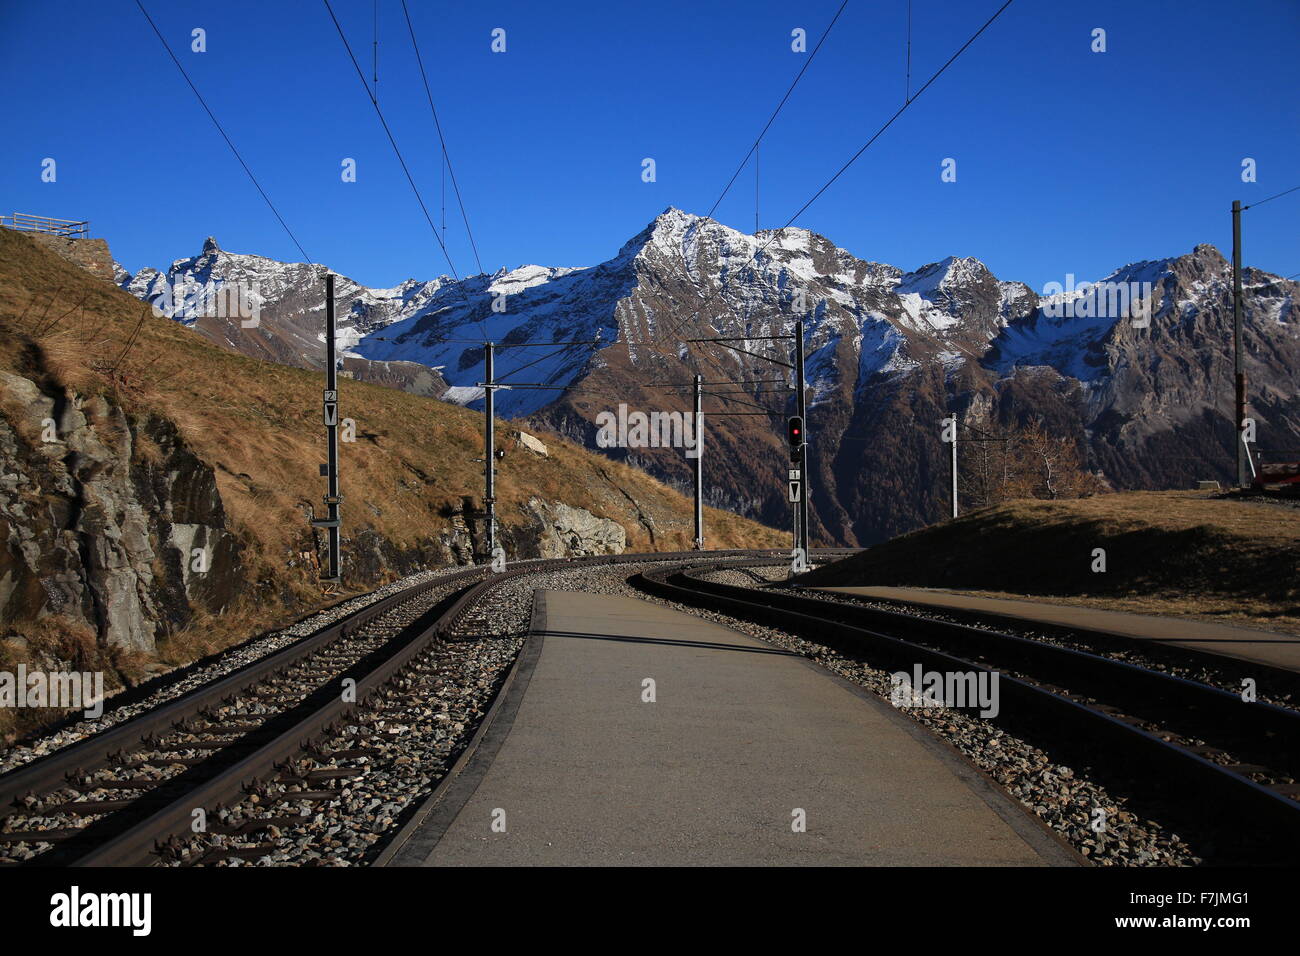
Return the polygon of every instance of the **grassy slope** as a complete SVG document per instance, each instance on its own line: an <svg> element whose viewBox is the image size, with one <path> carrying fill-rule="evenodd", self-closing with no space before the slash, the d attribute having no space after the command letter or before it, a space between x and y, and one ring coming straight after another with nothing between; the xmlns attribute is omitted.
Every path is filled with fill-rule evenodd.
<svg viewBox="0 0 1300 956"><path fill-rule="evenodd" d="M1253 623L1277 629L1300 630L1300 509L1270 502L1214 498L1209 492L1129 492L1068 501L1018 501L986 509L905 535L808 575L808 584L917 586L1034 596L1038 599L1150 613L1169 613L1233 623ZM1093 548L1106 549L1106 573L1091 571Z"/></svg>
<svg viewBox="0 0 1300 956"><path fill-rule="evenodd" d="M323 604L322 595L306 573L284 567L294 545L303 543L306 524L300 503L319 505L325 486L316 469L325 458L320 374L271 364L219 349L171 320L156 317L130 295L84 272L18 234L0 228L0 367L36 378L45 371L54 384L71 386L83 395L104 393L131 413L151 411L172 419L195 452L214 469L231 526L246 542L244 564L256 579L275 581L277 592L295 596L295 608L235 607L224 621L199 622L213 632L178 657L189 657ZM448 514L466 495L481 503L481 466L471 460L482 455L482 414L386 388L340 379L340 415L357 421L357 443L341 445L341 485L345 536L370 527L400 546L416 546L449 526ZM628 533L628 550L672 550L687 547L693 532L690 500L632 468L590 453L555 436L545 436L552 455L547 460L522 452L510 454L499 468L498 507L503 526L525 523L518 507L531 496L566 502L619 522ZM768 546L784 540L776 531L734 515L709 509L706 518L712 547ZM90 366L117 358L142 311L148 313L116 383ZM655 521L656 539L653 547L627 496ZM70 311L54 328L35 337L35 330ZM498 435L508 437L510 425L502 422Z"/></svg>

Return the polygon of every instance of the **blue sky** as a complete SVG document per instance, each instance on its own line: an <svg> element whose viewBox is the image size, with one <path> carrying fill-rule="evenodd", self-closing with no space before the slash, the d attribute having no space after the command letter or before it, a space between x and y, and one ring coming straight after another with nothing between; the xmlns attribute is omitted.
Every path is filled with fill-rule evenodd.
<svg viewBox="0 0 1300 956"><path fill-rule="evenodd" d="M950 254L979 256L1002 278L1042 285L1065 277L1096 278L1129 261L1180 254L1202 241L1230 252L1230 202L1254 201L1300 184L1300 4L1293 0L1019 0L797 221L859 256L912 269ZM705 214L806 57L790 50L791 29L804 27L812 49L839 0L615 3L608 0L455 4L408 1L484 267L597 264L669 205ZM0 160L0 210L87 219L130 270L197 253L209 233L229 250L301 259L201 109L132 0L0 0L0 73L6 93ZM148 0L146 6L311 258L371 286L449 271L321 2ZM768 135L761 153L761 224L781 226L903 102L907 0L849 0L848 7ZM398 0L379 0L379 100L436 220L441 219L441 168L433 127ZM997 0L913 0L912 89L942 64L999 5ZM1285 275L1300 272L1300 191L1245 213L1245 262ZM373 0L331 0L368 77L371 71ZM716 218L749 232L755 223L753 167L743 172ZM448 186L447 245L460 275L477 271ZM207 30L207 53L190 52L192 28ZM342 158L357 159L357 183L340 181ZM40 182L43 158L57 160L57 182ZM1091 31L1106 29L1107 52L1091 53ZM1258 182L1240 181L1245 157L1257 160ZM957 182L940 182L941 162L957 160ZM489 49L495 27L506 29L506 53ZM641 182L644 157L656 160L657 182Z"/></svg>

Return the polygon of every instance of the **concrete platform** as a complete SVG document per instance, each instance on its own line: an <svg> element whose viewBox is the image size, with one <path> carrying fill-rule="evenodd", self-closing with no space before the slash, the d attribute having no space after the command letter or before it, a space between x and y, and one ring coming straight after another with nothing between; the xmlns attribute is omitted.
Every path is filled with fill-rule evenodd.
<svg viewBox="0 0 1300 956"><path fill-rule="evenodd" d="M1017 619L1095 630L1127 637L1164 643L1300 672L1300 637L1284 633L1162 616L1036 602L1031 599L1008 599L979 597L958 592L904 587L827 587L808 589L850 594L882 600L902 601L934 607L1003 615Z"/></svg>
<svg viewBox="0 0 1300 956"><path fill-rule="evenodd" d="M888 704L795 655L696 617L638 599L565 592L538 592L534 631L472 754L411 823L399 849L386 861L396 865L1073 865L1080 859L975 770ZM792 830L796 809L806 813L806 833ZM643 702L645 679L654 680L655 702Z"/></svg>

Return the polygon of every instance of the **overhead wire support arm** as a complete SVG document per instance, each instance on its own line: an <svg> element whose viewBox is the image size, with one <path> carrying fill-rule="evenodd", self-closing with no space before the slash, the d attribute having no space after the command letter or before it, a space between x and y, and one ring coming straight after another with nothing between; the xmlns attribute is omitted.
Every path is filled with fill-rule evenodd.
<svg viewBox="0 0 1300 956"><path fill-rule="evenodd" d="M752 381L734 380L702 381L698 384L707 387L727 385L752 385L785 384L784 379L769 379ZM648 383L641 386L645 388L692 388L694 384L689 382L681 383L665 382L661 383ZM784 390L791 390L788 384Z"/></svg>
<svg viewBox="0 0 1300 956"><path fill-rule="evenodd" d="M533 347L547 347L568 346L589 345L600 344L600 339L592 340L570 341L539 342L499 343L495 346L498 350L510 348Z"/></svg>
<svg viewBox="0 0 1300 956"><path fill-rule="evenodd" d="M1281 197L1295 191L1300 190L1300 186L1296 186L1242 207L1243 210L1252 208L1254 207Z"/></svg>
<svg viewBox="0 0 1300 956"><path fill-rule="evenodd" d="M794 365L779 359L739 347L722 340L713 340L725 347L737 352L761 359L786 368L794 369Z"/></svg>
<svg viewBox="0 0 1300 956"><path fill-rule="evenodd" d="M572 386L551 385L540 383L506 383L499 380L491 384L481 382L477 383L477 387L505 390L552 390L563 391L570 390Z"/></svg>
<svg viewBox="0 0 1300 956"><path fill-rule="evenodd" d="M693 343L706 343L713 342L720 343L740 341L768 341L793 339L793 334L779 334L777 335L752 335L721 337L697 338L690 338L682 341Z"/></svg>
<svg viewBox="0 0 1300 956"><path fill-rule="evenodd" d="M595 346L601 344L600 338L589 341L558 343L513 343L513 347L525 347L534 346L545 347L558 345L559 347L552 351L507 373L506 376L517 374L563 352L567 349L580 345L588 345Z"/></svg>
<svg viewBox="0 0 1300 956"><path fill-rule="evenodd" d="M721 400L754 408L759 409L769 414L779 414L781 413L767 409L763 406L752 402L748 402L738 399L730 397L725 393L717 393L703 390L701 394L717 398Z"/></svg>

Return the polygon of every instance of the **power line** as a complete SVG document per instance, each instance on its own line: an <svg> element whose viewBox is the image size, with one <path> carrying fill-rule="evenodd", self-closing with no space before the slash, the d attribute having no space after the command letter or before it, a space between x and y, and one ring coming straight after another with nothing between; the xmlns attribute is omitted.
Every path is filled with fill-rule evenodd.
<svg viewBox="0 0 1300 956"><path fill-rule="evenodd" d="M308 264L315 264L285 221L202 96L140 0L136 0L137 5L175 65L180 72L232 152L274 215L291 239Z"/></svg>
<svg viewBox="0 0 1300 956"><path fill-rule="evenodd" d="M940 77L948 68L1011 4L1014 0L1008 0L951 56L939 70L934 73L918 91L916 95L910 99L844 164L787 222L783 228L787 227L805 211L888 129L924 91Z"/></svg>
<svg viewBox="0 0 1300 956"><path fill-rule="evenodd" d="M804 74L811 65L819 50L847 5L848 0L844 0L814 48L750 148L745 155L721 194L710 209L708 215L710 217L724 198L765 135Z"/></svg>
<svg viewBox="0 0 1300 956"><path fill-rule="evenodd" d="M1284 191L1251 204L1242 207L1242 210L1252 208L1293 192L1300 190L1300 185Z"/></svg>
<svg viewBox="0 0 1300 956"><path fill-rule="evenodd" d="M446 171L450 173L453 186L476 262L480 273L484 271L472 232L463 200L454 171L431 92L421 54L407 6L406 0L402 0L402 5L415 54L440 143Z"/></svg>
<svg viewBox="0 0 1300 956"><path fill-rule="evenodd" d="M756 261L772 242L801 215L860 158L863 153L881 137L893 124L987 29L1011 4L1014 0L1006 0L1000 8L919 88L917 94L912 97L887 120L855 154L791 216L783 226L773 232L772 236L758 248L740 268L745 268ZM701 308L718 295L721 289L716 290L704 298L700 304ZM688 320L682 320L669 332L674 336ZM698 307L694 316L698 317Z"/></svg>
<svg viewBox="0 0 1300 956"><path fill-rule="evenodd" d="M329 0L323 0L325 6L343 43L348 56L374 108L388 138L437 242L442 250L454 279L459 283L460 277L430 215L398 145L370 87L367 83L350 45L333 10Z"/></svg>
<svg viewBox="0 0 1300 956"><path fill-rule="evenodd" d="M468 305L472 306L446 246L432 218L399 147L374 94L367 83L363 73L329 1L322 0L332 20L359 79L369 98L410 185L435 239L443 253L457 288ZM486 327L481 316L476 319L486 342L487 339Z"/></svg>

